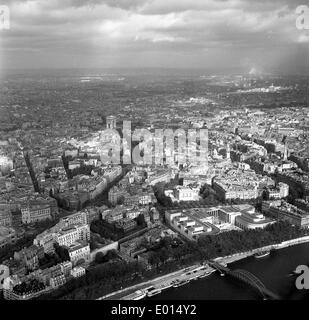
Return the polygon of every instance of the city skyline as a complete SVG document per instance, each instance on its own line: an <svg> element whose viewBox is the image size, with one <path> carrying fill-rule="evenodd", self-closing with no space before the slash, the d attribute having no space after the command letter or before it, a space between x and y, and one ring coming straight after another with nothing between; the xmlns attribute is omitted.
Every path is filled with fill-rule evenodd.
<svg viewBox="0 0 309 320"><path fill-rule="evenodd" d="M98 300L104 316L186 315L203 314L197 300L308 300L309 274L308 259L309 239L309 6L301 0L194 0L8 0L0 5L0 300L89 300ZM165 301L148 309L148 299ZM134 306L135 300L144 300L142 308ZM204 304L207 315L211 305ZM123 304L123 299L131 303L129 307Z"/></svg>

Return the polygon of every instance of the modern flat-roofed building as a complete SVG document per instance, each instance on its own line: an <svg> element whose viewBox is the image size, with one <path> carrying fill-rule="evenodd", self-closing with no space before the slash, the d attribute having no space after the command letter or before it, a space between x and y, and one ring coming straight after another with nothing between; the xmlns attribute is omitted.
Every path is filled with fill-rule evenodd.
<svg viewBox="0 0 309 320"><path fill-rule="evenodd" d="M194 208L186 210L187 211L196 218L203 222L209 222L214 224L219 223L228 223L232 225L235 225L235 218L240 215L241 215L241 213L239 209L232 206L220 206L216 207Z"/></svg>
<svg viewBox="0 0 309 320"><path fill-rule="evenodd" d="M234 208L231 206L223 206L225 207L220 207L218 213L219 220L230 224L235 225L236 218L240 216L241 214L241 213L238 209Z"/></svg>
<svg viewBox="0 0 309 320"><path fill-rule="evenodd" d="M236 217L235 224L238 227L244 230L253 229L262 229L271 224L275 223L277 221L268 218L263 215L262 213L246 211L242 211L240 216Z"/></svg>
<svg viewBox="0 0 309 320"><path fill-rule="evenodd" d="M182 210L169 210L165 212L165 217L171 228L179 233L188 239L193 241L197 241L198 237L202 235L213 234L219 231L215 226L208 222L207 221L203 222L185 210L181 211Z"/></svg>

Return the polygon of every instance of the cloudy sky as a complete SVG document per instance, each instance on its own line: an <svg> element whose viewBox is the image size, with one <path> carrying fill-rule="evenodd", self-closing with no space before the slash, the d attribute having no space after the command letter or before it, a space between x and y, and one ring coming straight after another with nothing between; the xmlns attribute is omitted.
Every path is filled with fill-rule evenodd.
<svg viewBox="0 0 309 320"><path fill-rule="evenodd" d="M227 68L232 67L265 69L276 68L297 71L309 64L309 31L296 29L296 7L301 4L306 4L307 0L132 0L10 0L0 0L1 4L9 5L12 24L10 30L0 32L0 55L2 68L26 68L111 67L160 67L183 68Z"/></svg>

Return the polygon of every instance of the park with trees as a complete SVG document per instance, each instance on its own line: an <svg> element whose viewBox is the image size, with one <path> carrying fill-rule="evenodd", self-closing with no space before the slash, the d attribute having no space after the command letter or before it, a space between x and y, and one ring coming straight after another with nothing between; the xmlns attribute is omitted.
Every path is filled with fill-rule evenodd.
<svg viewBox="0 0 309 320"><path fill-rule="evenodd" d="M294 226L284 221L279 221L263 229L225 232L217 235L210 235L202 236L196 241L179 241L175 244L175 239L168 237L164 238L156 244L147 248L149 257L150 269L141 264L136 261L128 262L121 260L109 259L98 256L98 263L87 272L85 276L79 279L72 279L62 287L48 294L44 295L43 299L94 299L114 291L157 277L203 261L240 252L252 250L261 247L274 244L308 235L308 231Z"/></svg>

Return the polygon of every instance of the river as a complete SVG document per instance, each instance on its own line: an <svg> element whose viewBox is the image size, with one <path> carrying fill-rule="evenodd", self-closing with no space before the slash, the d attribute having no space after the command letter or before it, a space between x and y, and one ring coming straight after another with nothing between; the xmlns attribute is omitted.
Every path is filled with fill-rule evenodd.
<svg viewBox="0 0 309 320"><path fill-rule="evenodd" d="M269 256L259 259L253 257L249 257L239 261L229 264L229 268L234 269L243 269L251 272L261 280L267 288L279 295L283 299L292 300L309 299L309 290L298 290L295 285L296 276L292 275L292 271L299 265L309 265L309 243L298 245L278 250L272 251ZM164 291L159 295L146 299L153 300L188 300L192 299L199 300L257 300L262 298L257 293L246 285L229 277L221 277L218 273L214 273L206 278L196 280L192 280L189 284L178 288L170 288Z"/></svg>

